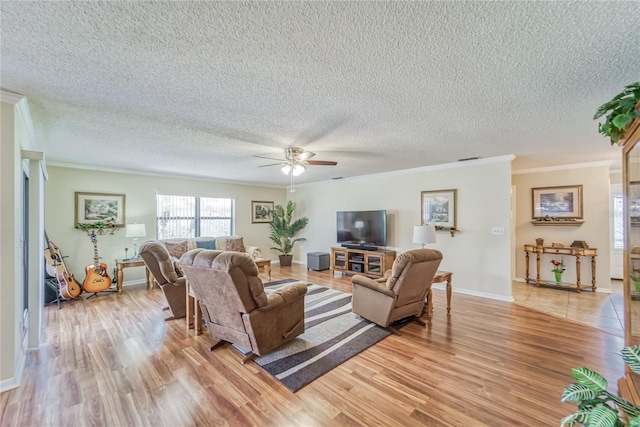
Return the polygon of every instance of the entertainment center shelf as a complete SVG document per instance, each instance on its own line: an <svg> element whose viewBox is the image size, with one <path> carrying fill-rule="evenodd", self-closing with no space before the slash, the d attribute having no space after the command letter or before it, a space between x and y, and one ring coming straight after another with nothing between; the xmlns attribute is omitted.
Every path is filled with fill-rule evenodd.
<svg viewBox="0 0 640 427"><path fill-rule="evenodd" d="M390 269L396 256L395 251L383 250L368 250L354 249L342 247L333 247L331 250L331 273L333 274L337 271L342 273L353 274L359 274L376 278L383 277L386 270Z"/></svg>

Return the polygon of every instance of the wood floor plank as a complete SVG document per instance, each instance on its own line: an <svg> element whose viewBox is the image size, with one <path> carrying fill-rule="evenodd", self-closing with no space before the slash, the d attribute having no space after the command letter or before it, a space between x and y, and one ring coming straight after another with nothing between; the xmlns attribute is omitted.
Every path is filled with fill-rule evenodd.
<svg viewBox="0 0 640 427"><path fill-rule="evenodd" d="M227 344L209 352L212 341L206 334L196 337L185 331L184 320L165 321L163 292L138 285L125 287L124 294L103 293L93 298L64 302L61 311L54 304L44 308L44 341L38 350L28 353L22 387L0 394L0 426L38 427L53 426L341 426L469 426L476 427L558 425L561 418L575 410L572 405L559 402L563 388L571 382L571 367L588 366L608 378L611 391L616 391L615 381L623 375L624 364L618 353L624 344L621 337L514 304L454 294L452 314L446 315L444 291L434 289L435 315L426 328L413 323L403 326L400 336L391 335L294 394L254 363L240 364L241 355ZM293 278L347 292L351 291L350 277L331 276L328 271L316 272L295 264L291 267L272 266L272 280Z"/></svg>

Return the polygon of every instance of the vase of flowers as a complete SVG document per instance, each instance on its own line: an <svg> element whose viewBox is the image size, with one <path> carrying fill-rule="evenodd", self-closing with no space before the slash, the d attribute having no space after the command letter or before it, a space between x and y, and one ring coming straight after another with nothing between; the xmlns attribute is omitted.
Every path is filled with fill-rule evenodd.
<svg viewBox="0 0 640 427"><path fill-rule="evenodd" d="M559 262L555 260L551 260L551 262L554 266L552 270L553 271L555 276L555 280L557 284L560 284L562 279L562 274L566 269L563 262L563 258L562 257L560 262Z"/></svg>
<svg viewBox="0 0 640 427"><path fill-rule="evenodd" d="M633 270L631 274L631 278L634 284L635 291L636 293L640 293L640 271L638 270Z"/></svg>

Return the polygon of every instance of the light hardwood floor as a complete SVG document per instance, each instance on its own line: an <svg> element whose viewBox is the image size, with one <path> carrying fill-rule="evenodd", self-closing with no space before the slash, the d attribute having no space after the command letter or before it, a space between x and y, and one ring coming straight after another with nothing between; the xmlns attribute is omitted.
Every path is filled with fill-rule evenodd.
<svg viewBox="0 0 640 427"><path fill-rule="evenodd" d="M615 381L623 375L623 364L619 354L624 340L609 333L515 304L454 294L452 314L446 315L444 291L434 290L434 320L425 328L413 323L403 328L401 336L389 336L294 394L252 362L241 366L239 355L227 345L210 352L208 335L196 337L186 333L183 320L164 322L163 299L160 289L147 290L144 285L126 286L123 295L103 294L96 298L66 302L60 311L53 305L45 308L45 344L29 354L23 386L0 395L1 426L434 426L557 426L562 417L574 411L574 405L560 403L561 391L571 381L570 368L585 365L608 377L611 390L615 391ZM295 278L349 292L350 278L331 278L328 271L314 272L295 264L288 268L273 267L273 280Z"/></svg>

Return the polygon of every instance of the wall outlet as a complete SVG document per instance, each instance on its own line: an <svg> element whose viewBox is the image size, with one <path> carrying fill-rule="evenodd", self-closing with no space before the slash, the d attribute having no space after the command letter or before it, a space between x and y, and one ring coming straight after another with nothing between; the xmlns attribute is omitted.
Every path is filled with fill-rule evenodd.
<svg viewBox="0 0 640 427"><path fill-rule="evenodd" d="M492 227L491 232L492 235L504 235L505 233L504 228L500 227Z"/></svg>

